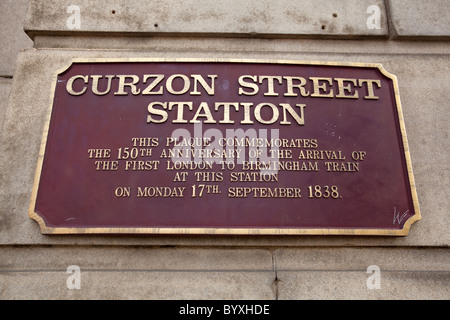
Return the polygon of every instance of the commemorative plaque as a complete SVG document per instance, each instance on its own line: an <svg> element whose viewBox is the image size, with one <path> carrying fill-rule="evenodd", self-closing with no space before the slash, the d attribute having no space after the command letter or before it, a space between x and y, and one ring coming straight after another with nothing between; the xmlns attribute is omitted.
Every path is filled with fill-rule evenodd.
<svg viewBox="0 0 450 320"><path fill-rule="evenodd" d="M122 234L240 234L291 235L314 234L377 235L407 235L412 223L420 217L396 78L377 64L323 62L165 59L78 59L55 74L50 105L38 162L29 215L39 223L43 234L115 233Z"/></svg>

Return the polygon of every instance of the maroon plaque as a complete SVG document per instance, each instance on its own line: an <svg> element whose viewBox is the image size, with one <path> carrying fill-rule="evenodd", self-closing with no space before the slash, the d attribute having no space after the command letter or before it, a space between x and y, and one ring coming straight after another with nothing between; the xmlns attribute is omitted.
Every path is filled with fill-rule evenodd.
<svg viewBox="0 0 450 320"><path fill-rule="evenodd" d="M406 235L412 223L420 218L396 78L377 64L281 61L189 60L78 60L55 75L52 99L43 139L30 208L30 217L38 222L43 233L232 234L297 234Z"/></svg>

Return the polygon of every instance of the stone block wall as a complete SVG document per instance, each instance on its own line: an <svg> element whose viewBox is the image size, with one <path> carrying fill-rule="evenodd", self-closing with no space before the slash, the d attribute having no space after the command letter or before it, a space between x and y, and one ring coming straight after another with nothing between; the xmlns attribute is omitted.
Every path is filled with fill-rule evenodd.
<svg viewBox="0 0 450 320"><path fill-rule="evenodd" d="M231 1L186 0L173 7L173 1L113 0L106 2L87 0L11 1L1 2L2 57L0 70L0 299L420 299L449 299L450 259L449 250L449 123L448 119L450 30L448 25L450 2L444 0L420 1L375 0L327 1ZM189 236L42 235L36 222L28 218L28 208L54 72L76 58L131 58L193 58L256 59L381 63L386 70L397 75L422 219L413 225L407 237L347 236ZM67 287L68 266L79 266L81 273L81 289L71 289ZM377 266L381 275L380 288L368 286L370 266Z"/></svg>

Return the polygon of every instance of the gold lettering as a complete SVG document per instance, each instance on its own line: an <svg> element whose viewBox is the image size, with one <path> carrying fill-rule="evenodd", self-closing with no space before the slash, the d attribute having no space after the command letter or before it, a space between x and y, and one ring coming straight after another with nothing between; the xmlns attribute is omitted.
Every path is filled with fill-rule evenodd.
<svg viewBox="0 0 450 320"><path fill-rule="evenodd" d="M208 120L204 121L204 123L216 123L212 115L209 107L207 103L208 102L201 102L198 108L196 113L190 123L198 123L202 122L196 119L200 117L204 117ZM204 110L204 111L202 114L201 111Z"/></svg>
<svg viewBox="0 0 450 320"><path fill-rule="evenodd" d="M186 180L187 175L188 177L188 172L177 172L176 171L175 176L173 181L176 182L185 182Z"/></svg>
<svg viewBox="0 0 450 320"><path fill-rule="evenodd" d="M183 197L184 191L185 191L185 187L147 187L141 188L143 187L138 187L137 193L137 197L162 197L166 198L171 197Z"/></svg>
<svg viewBox="0 0 450 320"><path fill-rule="evenodd" d="M254 111L255 119L261 123L266 124L272 124L277 121L279 116L279 112L275 105L274 105L270 103L261 103L256 106ZM272 110L272 118L269 120L264 120L261 116L261 110L263 106L267 106L271 108Z"/></svg>
<svg viewBox="0 0 450 320"><path fill-rule="evenodd" d="M97 171L117 171L118 169L118 161L105 161L99 160L94 162Z"/></svg>
<svg viewBox="0 0 450 320"><path fill-rule="evenodd" d="M88 83L88 76L77 75L72 77L67 81L66 88L67 92L75 96L81 95L86 92L87 88L85 85L81 91L75 92L73 89L73 82L77 79L82 79L86 85Z"/></svg>
<svg viewBox="0 0 450 320"><path fill-rule="evenodd" d="M324 162L325 167L327 172L359 172L359 163L355 162Z"/></svg>
<svg viewBox="0 0 450 320"><path fill-rule="evenodd" d="M380 80L364 79L359 79L359 84L360 88L365 82L368 94L368 95L363 98L367 99L371 99L375 100L379 99L377 95L376 97L374 94L374 90L373 85L375 83L379 89L381 86Z"/></svg>
<svg viewBox="0 0 450 320"><path fill-rule="evenodd" d="M352 93L353 88L352 88L350 83L344 86L344 82L351 82L355 87L357 84L355 79L335 78L335 80L338 84L338 93L335 98L352 98L357 99L358 97L358 91L356 91L351 95L346 95L345 92Z"/></svg>
<svg viewBox="0 0 450 320"><path fill-rule="evenodd" d="M279 188L257 187L228 187L228 197L233 198L246 198L249 196L256 198L301 198L301 188L294 188L290 187L286 188L281 187Z"/></svg>
<svg viewBox="0 0 450 320"><path fill-rule="evenodd" d="M137 88L136 85L139 81L139 77L136 75L116 75L119 79L118 89L117 90L114 94L115 95L128 95L128 92L124 91L126 86L130 87L132 95L137 95L140 93L140 89ZM133 80L130 82L126 82L127 77Z"/></svg>

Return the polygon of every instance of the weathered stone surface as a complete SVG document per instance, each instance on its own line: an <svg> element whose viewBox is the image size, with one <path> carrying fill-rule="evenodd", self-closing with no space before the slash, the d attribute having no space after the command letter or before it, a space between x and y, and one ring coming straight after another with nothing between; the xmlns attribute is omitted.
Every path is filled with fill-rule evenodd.
<svg viewBox="0 0 450 320"><path fill-rule="evenodd" d="M360 300L404 300L409 299L420 300L429 299L434 300L438 299L443 300L448 300L450 296L448 288L450 272L423 272L401 271L397 272L381 270L380 289L367 287L367 280L372 274L362 270L360 271L328 271L306 272L278 272L279 284L279 299L299 300L304 299Z"/></svg>
<svg viewBox="0 0 450 320"><path fill-rule="evenodd" d="M0 61L0 76L12 76L14 72L14 68L17 54L21 49L32 47L33 43L25 33L23 30L23 24L29 0L4 0L0 2L0 37L2 41L0 48L0 55L2 58Z"/></svg>
<svg viewBox="0 0 450 320"><path fill-rule="evenodd" d="M9 272L0 274L0 280L2 284L2 290L0 294L1 299L36 299L40 300L53 299L75 299L79 300L86 299L130 299L137 300L146 299L171 300L178 299L199 300L203 299L258 300L274 299L274 295L270 285L272 281L272 275L259 272L250 273L218 272L173 272L131 271L127 272L113 271L82 271L81 284L81 289L68 289L66 285L67 278L71 275L64 270L48 272L43 271L27 272Z"/></svg>
<svg viewBox="0 0 450 320"><path fill-rule="evenodd" d="M14 247L2 246L0 250L2 257L0 264L0 299L7 299L277 299L448 299L450 295L449 289L450 273L448 269L450 256L448 249L384 248L297 248L270 250L260 249L208 248L107 247L60 246L52 247L31 246L27 247ZM68 266L78 266L80 271L80 289L69 289L66 284L73 272L67 273ZM367 272L367 268L373 265L378 266L380 271L380 289L366 286L368 279L374 272Z"/></svg>
<svg viewBox="0 0 450 320"><path fill-rule="evenodd" d="M8 103L8 98L12 83L12 79L6 78L0 78L0 133L1 133L4 120Z"/></svg>
<svg viewBox="0 0 450 320"><path fill-rule="evenodd" d="M447 211L449 199L446 195L449 185L448 172L449 154L443 151L448 149L448 126L446 117L447 93L450 89L445 81L436 86L436 79L445 79L448 73L448 55L439 53L406 55L392 54L363 55L358 50L354 53L293 52L265 52L251 51L253 43L249 43L247 50L240 53L239 58L315 60L373 62L382 63L386 69L398 77L405 121L409 142L422 216L422 220L413 225L409 235L403 238L369 237L196 237L170 236L159 237L69 236L42 236L36 223L28 217L29 202L43 126L50 103L49 99L52 78L56 70L69 65L72 58L79 57L111 58L130 57L180 57L180 51L185 57L236 58L236 53L223 51L198 52L194 49L182 48L178 51L141 51L137 52L119 51L87 51L34 50L21 54L16 74L17 79L11 91L11 103L7 113L0 145L0 191L1 202L0 215L2 221L0 237L1 243L8 244L50 243L55 244L123 244L244 245L361 245L416 246L420 245L443 246L449 243Z"/></svg>
<svg viewBox="0 0 450 320"><path fill-rule="evenodd" d="M439 39L450 39L450 22L449 20L450 2L446 0L431 0L427 1L413 0L409 1L395 0L389 0L389 13L391 22L395 30L395 38L400 39L422 39L426 40Z"/></svg>
<svg viewBox="0 0 450 320"><path fill-rule="evenodd" d="M200 54L200 51L208 52L209 51L234 53L236 59L241 54L251 54L257 52L261 55L265 52L265 57L269 59L274 56L290 53L316 53L320 55L324 53L359 53L365 55L370 47L370 54L433 54L447 54L450 45L446 42L422 41L389 41L377 39L361 41L324 39L319 41L312 39L268 39L252 38L248 39L238 38L201 37L197 38L189 37L145 37L141 36L129 37L107 37L97 36L87 37L65 36L37 35L34 40L35 48L83 49L91 49L128 50L132 48L137 51L162 52L176 51L184 54ZM321 59L318 55L315 60Z"/></svg>
<svg viewBox="0 0 450 320"><path fill-rule="evenodd" d="M77 32L92 35L104 35L118 33L132 35L181 35L198 36L213 35L217 36L272 37L329 37L336 38L387 37L387 22L384 2L380 0L349 0L344 3L337 0L322 2L311 0L301 2L285 0L280 1L260 0L243 1L234 0L221 3L209 0L192 0L180 2L175 7L170 0L156 1L139 0L131 3L120 0L108 1L107 5L100 2L81 0L76 2L80 18L80 25L72 24L74 12L67 2L60 0L44 1L32 0L25 24L25 30L32 37L40 34L67 35ZM368 28L367 21L371 14L366 9L375 4L380 10L380 22L378 28Z"/></svg>
<svg viewBox="0 0 450 320"><path fill-rule="evenodd" d="M149 247L117 247L113 246L91 247L62 246L50 247L28 246L30 247L0 247L2 258L0 262L0 270L20 271L35 270L49 271L64 270L70 265L77 265L84 270L116 271L121 272L132 271L173 272L191 271L206 272L218 271L237 272L273 272L273 265L272 254L269 250L259 249L225 248L195 248L171 247L167 248Z"/></svg>

